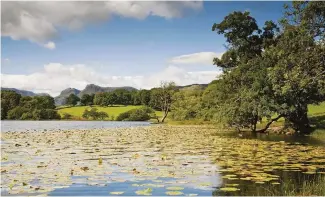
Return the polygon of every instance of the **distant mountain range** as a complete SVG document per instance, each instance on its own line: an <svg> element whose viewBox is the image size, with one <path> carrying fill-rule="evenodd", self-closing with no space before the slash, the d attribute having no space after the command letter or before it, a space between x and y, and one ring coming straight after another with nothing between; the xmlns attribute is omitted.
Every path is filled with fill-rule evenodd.
<svg viewBox="0 0 325 197"><path fill-rule="evenodd" d="M113 91L117 89L123 89L131 91L133 90L137 90L136 88L128 86L118 87L103 87L93 84L88 84L83 90L79 90L74 88L68 88L62 91L61 92L59 96L55 97L54 96L55 103L57 106L64 105L65 99L67 97L71 94L77 95L80 99L82 95L87 94L94 94L100 92L109 92ZM50 94L44 93L35 93L31 91L21 90L13 88L0 88L3 90L12 90L23 96L31 96L44 95L48 95ZM195 86L199 86L203 89L207 87L209 85L207 84L190 84L192 85L181 86L177 86L178 89L186 88L188 87Z"/></svg>
<svg viewBox="0 0 325 197"><path fill-rule="evenodd" d="M94 94L100 92L109 92L113 91L117 89L125 89L130 91L133 90L138 90L135 88L127 86L123 87L103 87L93 84L88 84L85 88L85 89L80 91L80 90L73 88L68 88L62 91L59 96L55 97L55 103L57 106L62 105L64 105L65 99L67 97L71 94L77 95L77 96L81 98L83 94Z"/></svg>
<svg viewBox="0 0 325 197"><path fill-rule="evenodd" d="M17 93L22 95L23 96L50 96L49 94L45 93L35 93L31 91L21 90L14 88L1 88L1 90L11 90L16 92Z"/></svg>

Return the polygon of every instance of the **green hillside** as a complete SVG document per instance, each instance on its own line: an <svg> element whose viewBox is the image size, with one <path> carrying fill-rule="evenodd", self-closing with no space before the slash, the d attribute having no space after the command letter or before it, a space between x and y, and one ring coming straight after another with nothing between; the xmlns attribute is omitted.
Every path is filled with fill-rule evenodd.
<svg viewBox="0 0 325 197"><path fill-rule="evenodd" d="M109 116L108 120L109 119L110 120L113 115L116 118L119 114L127 111L133 109L140 108L143 106L136 106L130 105L128 106L111 106L107 107L95 106L91 106L94 107L95 107L100 111L106 112ZM85 110L86 109L90 109L92 107L87 106L76 106L74 107L62 107L58 108L58 112L61 116L62 117L64 113L67 113L73 116L73 119L82 119L82 115ZM160 111L156 111L156 115L161 116L162 116L162 112Z"/></svg>

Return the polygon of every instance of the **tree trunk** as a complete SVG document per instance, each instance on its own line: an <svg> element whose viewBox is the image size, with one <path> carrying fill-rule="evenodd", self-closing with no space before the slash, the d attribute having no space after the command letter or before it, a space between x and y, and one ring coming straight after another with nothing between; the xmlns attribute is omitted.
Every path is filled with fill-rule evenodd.
<svg viewBox="0 0 325 197"><path fill-rule="evenodd" d="M256 127L258 120L258 116L256 116L258 115L254 116L254 118L252 122L251 129L252 132L256 132Z"/></svg>
<svg viewBox="0 0 325 197"><path fill-rule="evenodd" d="M307 114L308 109L306 104L305 106L301 107L295 111L296 112L290 114L286 117L289 122L289 126L293 128L297 133L306 134L312 133L313 129L310 125L309 120Z"/></svg>
<svg viewBox="0 0 325 197"><path fill-rule="evenodd" d="M162 118L161 122L164 122L165 118L167 117L168 111L169 110L165 111L163 118Z"/></svg>

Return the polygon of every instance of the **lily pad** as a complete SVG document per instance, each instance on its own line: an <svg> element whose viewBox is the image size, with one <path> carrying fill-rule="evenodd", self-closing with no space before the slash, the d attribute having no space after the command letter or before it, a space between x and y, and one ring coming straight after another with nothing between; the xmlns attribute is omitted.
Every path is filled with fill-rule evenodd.
<svg viewBox="0 0 325 197"><path fill-rule="evenodd" d="M176 187L169 187L165 188L168 190L172 190L179 191L185 189L182 187L178 187L174 186Z"/></svg>
<svg viewBox="0 0 325 197"><path fill-rule="evenodd" d="M240 189L233 187L224 187L219 189L222 191L232 192L236 191L240 190Z"/></svg>
<svg viewBox="0 0 325 197"><path fill-rule="evenodd" d="M176 191L169 191L165 192L166 194L171 196L182 195L183 193L184 192Z"/></svg>
<svg viewBox="0 0 325 197"><path fill-rule="evenodd" d="M138 195L152 195L152 189L150 188L146 188L148 189L140 190L136 191L135 193Z"/></svg>

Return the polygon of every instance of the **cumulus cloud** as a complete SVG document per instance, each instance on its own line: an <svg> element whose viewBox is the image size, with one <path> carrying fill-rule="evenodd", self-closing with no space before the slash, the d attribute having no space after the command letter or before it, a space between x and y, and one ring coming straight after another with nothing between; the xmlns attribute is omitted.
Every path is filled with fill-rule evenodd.
<svg viewBox="0 0 325 197"><path fill-rule="evenodd" d="M217 57L221 57L222 53L208 52L197 52L199 53L195 53L184 55L178 56L173 58L168 61L171 62L169 63L181 65L179 64L185 65L196 64L196 65L200 64L205 65L213 65L213 58Z"/></svg>
<svg viewBox="0 0 325 197"><path fill-rule="evenodd" d="M103 86L113 86L117 87L122 86L131 86L140 89L147 89L158 86L162 80L173 81L178 85L186 85L196 83L208 83L215 79L222 72L217 70L189 72L177 66L168 66L160 72L151 74L144 76L112 76L97 72L91 68L81 64L79 65L65 65L58 63L52 63L45 65L41 71L26 75L1 74L1 79L2 87L8 87L33 91L38 93L43 92L51 94L52 96L56 96L64 89L71 87L79 89L83 89L86 85L91 83Z"/></svg>
<svg viewBox="0 0 325 197"><path fill-rule="evenodd" d="M58 36L58 28L64 28L70 30L77 30L88 24L109 20L112 16L116 16L140 19L143 19L149 16L156 16L170 19L168 18L181 17L188 10L200 10L203 5L201 1L183 1L179 2L165 1L111 1L103 2L68 1L70 2L64 1L52 2L48 1L28 2L9 1L7 2L1 2L1 14L2 18L1 29L2 36L7 36L15 40L26 39L51 49L55 49L55 44L49 41Z"/></svg>

